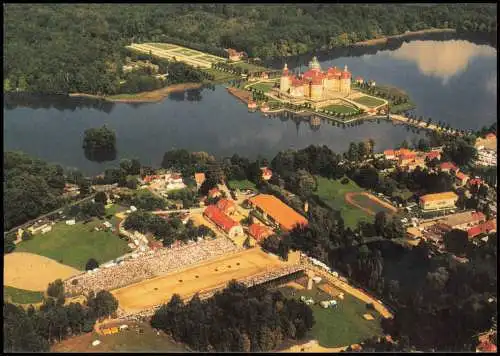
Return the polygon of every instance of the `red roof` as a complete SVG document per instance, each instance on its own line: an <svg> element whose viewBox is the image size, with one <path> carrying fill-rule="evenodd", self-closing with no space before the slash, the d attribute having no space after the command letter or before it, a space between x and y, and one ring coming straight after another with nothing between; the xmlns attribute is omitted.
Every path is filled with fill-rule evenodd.
<svg viewBox="0 0 500 356"><path fill-rule="evenodd" d="M217 187L213 187L215 188L210 189L208 193L208 196L211 197L218 193L220 193L219 189Z"/></svg>
<svg viewBox="0 0 500 356"><path fill-rule="evenodd" d="M226 199L222 199L218 201L216 205L221 211L227 214L228 214L230 208L235 208L235 204L233 201Z"/></svg>
<svg viewBox="0 0 500 356"><path fill-rule="evenodd" d="M430 160L434 159L435 158L439 158L440 156L440 152L438 151L433 151L426 153L426 157Z"/></svg>
<svg viewBox="0 0 500 356"><path fill-rule="evenodd" d="M483 341L477 346L477 350L481 352L497 352L497 346L494 344L486 340L484 341Z"/></svg>
<svg viewBox="0 0 500 356"><path fill-rule="evenodd" d="M461 172L457 172L459 173L456 173L456 178L457 178L462 181L469 178L470 177Z"/></svg>
<svg viewBox="0 0 500 356"><path fill-rule="evenodd" d="M250 225L249 230L249 234L259 242L272 234L272 230L264 226L257 224L253 223L255 224Z"/></svg>
<svg viewBox="0 0 500 356"><path fill-rule="evenodd" d="M272 176L272 170L267 167L262 167L261 169L263 177L264 176Z"/></svg>
<svg viewBox="0 0 500 356"><path fill-rule="evenodd" d="M470 238L472 238L482 233L488 233L492 231L496 230L496 220L489 220L482 224L480 224L471 228L467 230L468 236Z"/></svg>
<svg viewBox="0 0 500 356"><path fill-rule="evenodd" d="M478 178L473 178L475 179L470 179L468 182L469 185L478 185L482 184L482 180Z"/></svg>
<svg viewBox="0 0 500 356"><path fill-rule="evenodd" d="M401 154L399 158L402 160L414 159L416 157L416 153L412 152L411 153L407 153Z"/></svg>
<svg viewBox="0 0 500 356"><path fill-rule="evenodd" d="M292 86L299 86L304 84L304 81L294 76L293 78L292 76L291 82Z"/></svg>
<svg viewBox="0 0 500 356"><path fill-rule="evenodd" d="M444 162L440 164L440 168L444 170L444 169L453 170L457 170L457 166L454 163L450 162Z"/></svg>
<svg viewBox="0 0 500 356"><path fill-rule="evenodd" d="M312 84L315 85L321 85L322 83L322 78L318 77L314 77L312 80Z"/></svg>
<svg viewBox="0 0 500 356"><path fill-rule="evenodd" d="M357 78L356 76L356 81L361 81L364 79L362 77L358 76Z"/></svg>
<svg viewBox="0 0 500 356"><path fill-rule="evenodd" d="M492 139L496 138L496 135L493 133L489 133L484 137L487 139Z"/></svg>
<svg viewBox="0 0 500 356"><path fill-rule="evenodd" d="M218 208L214 205L210 205L204 210L204 215L217 225L220 228L226 232L228 232L234 227L240 225L235 221L233 220Z"/></svg>
<svg viewBox="0 0 500 356"><path fill-rule="evenodd" d="M351 78L351 73L349 72L343 71L341 75L341 79L347 79Z"/></svg>
<svg viewBox="0 0 500 356"><path fill-rule="evenodd" d="M391 156L395 155L395 151L390 149L388 150L386 150L382 153L385 153L383 154L387 156Z"/></svg>

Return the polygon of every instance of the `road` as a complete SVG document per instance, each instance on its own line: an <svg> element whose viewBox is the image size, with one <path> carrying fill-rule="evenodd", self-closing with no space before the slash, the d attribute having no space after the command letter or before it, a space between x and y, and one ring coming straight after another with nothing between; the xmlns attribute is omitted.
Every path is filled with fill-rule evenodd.
<svg viewBox="0 0 500 356"><path fill-rule="evenodd" d="M427 122L418 122L412 121L410 122L409 118L405 117L401 115L394 114L390 114L390 119L394 121L398 121L419 128L441 132L452 134L457 134L462 135L460 131L453 129L450 128L449 130L443 129L432 123L431 123L428 127Z"/></svg>
<svg viewBox="0 0 500 356"><path fill-rule="evenodd" d="M50 212L40 216L25 223L21 225L15 227L6 232L4 232L4 235L19 230L17 229L22 229L31 225L35 223L36 221L44 218L58 212L58 211L63 210L74 205L76 205L88 200L94 198L96 193L94 193L89 196L72 203L69 204L58 208Z"/></svg>

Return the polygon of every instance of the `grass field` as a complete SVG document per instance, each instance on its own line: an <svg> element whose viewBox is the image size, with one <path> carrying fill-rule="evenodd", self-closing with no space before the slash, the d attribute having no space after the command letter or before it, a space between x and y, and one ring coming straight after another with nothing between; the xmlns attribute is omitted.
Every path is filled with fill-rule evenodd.
<svg viewBox="0 0 500 356"><path fill-rule="evenodd" d="M260 90L264 92L265 93L269 91L274 87L274 83L264 82L262 82L260 83L253 84L248 86L251 88L255 88L256 90Z"/></svg>
<svg viewBox="0 0 500 356"><path fill-rule="evenodd" d="M20 289L8 286L4 286L3 295L4 293L4 300L19 304L33 304L37 303L42 302L43 298L43 292L39 291L32 291Z"/></svg>
<svg viewBox="0 0 500 356"><path fill-rule="evenodd" d="M315 320L315 324L310 332L310 337L317 339L320 345L324 347L339 347L354 344L376 335L382 335L382 329L380 324L381 318L377 312L370 311L369 313L373 315L376 320L368 321L363 319L362 315L368 312L366 308L366 304L350 295L345 293L343 301L336 298L338 303L337 307L324 309L319 304L311 306ZM314 285L312 290L297 290L287 287L283 287L279 289L286 296L290 297L293 290L295 293L294 298L298 299L303 295L311 298L316 302L333 299Z"/></svg>
<svg viewBox="0 0 500 356"><path fill-rule="evenodd" d="M340 210L346 226L352 228L356 227L359 221L373 221L372 217L363 211L346 203L344 197L345 193L350 192L360 192L365 191L350 179L348 184L343 185L339 180L330 180L322 177L316 176L318 183L318 188L316 193L318 197L334 209Z"/></svg>
<svg viewBox="0 0 500 356"><path fill-rule="evenodd" d="M199 57L196 59L200 59L211 63L217 63L221 61L221 59L210 55L204 55Z"/></svg>
<svg viewBox="0 0 500 356"><path fill-rule="evenodd" d="M253 190L257 190L257 189L254 183L248 180L230 180L232 181L228 181L228 184L231 189L235 189L244 190L249 189Z"/></svg>
<svg viewBox="0 0 500 356"><path fill-rule="evenodd" d="M103 222L98 220L94 220L86 224L80 223L71 226L61 222L53 226L52 230L44 235L35 235L32 240L23 242L19 245L16 251L23 252L28 252L48 257L56 261L81 270L85 270L85 265L89 258L95 258L100 264L120 256L130 251L126 242L110 232L104 231L94 231L94 227L99 225Z"/></svg>
<svg viewBox="0 0 500 356"><path fill-rule="evenodd" d="M32 253L19 252L19 246L16 252L4 255L4 285L24 290L35 291L46 291L48 284L59 278L64 280L80 272L76 269L60 263L52 259ZM19 244L23 245L24 243Z"/></svg>
<svg viewBox="0 0 500 356"><path fill-rule="evenodd" d="M363 105L370 107L376 107L381 105L384 104L384 101L372 97L366 96L362 96L360 97L352 100Z"/></svg>
<svg viewBox="0 0 500 356"><path fill-rule="evenodd" d="M172 50L173 53L179 53L185 56L187 56L189 57L202 54L202 53L197 51L185 48L180 47L177 49Z"/></svg>
<svg viewBox="0 0 500 356"><path fill-rule="evenodd" d="M132 285L117 289L111 292L117 299L121 308L128 312L139 311L170 300L171 296L175 293L179 294L182 298L189 298L197 292L205 291L224 286L231 280L245 278L260 273L273 266L280 267L286 264L259 249L255 248L221 257L193 267L163 276L143 281Z"/></svg>
<svg viewBox="0 0 500 356"><path fill-rule="evenodd" d="M344 114L351 113L355 113L358 111L357 110L351 107L343 105L334 104L323 108L325 110L331 111L337 113Z"/></svg>
<svg viewBox="0 0 500 356"><path fill-rule="evenodd" d="M120 332L112 335L100 335L95 332L85 334L64 340L60 343L57 343L52 347L51 352L79 352L83 353L92 352L178 352L186 352L186 348L181 344L176 343L164 333L157 334L148 322L140 323L131 323L126 321L123 323L128 325L129 329ZM95 340L99 340L102 343L94 347L90 344ZM133 326L137 325L144 332L140 333Z"/></svg>
<svg viewBox="0 0 500 356"><path fill-rule="evenodd" d="M352 198L356 203L373 211L377 213L381 211L385 212L387 214L391 214L394 212L393 211L384 206L379 204L375 201L369 198L365 195L354 195Z"/></svg>
<svg viewBox="0 0 500 356"><path fill-rule="evenodd" d="M223 81L241 78L237 75L225 72L220 71L215 69L209 68L205 69L202 70L205 71L205 72L214 76L214 81Z"/></svg>
<svg viewBox="0 0 500 356"><path fill-rule="evenodd" d="M165 50L171 50L179 47L179 46L171 44L165 43L145 43L145 44Z"/></svg>

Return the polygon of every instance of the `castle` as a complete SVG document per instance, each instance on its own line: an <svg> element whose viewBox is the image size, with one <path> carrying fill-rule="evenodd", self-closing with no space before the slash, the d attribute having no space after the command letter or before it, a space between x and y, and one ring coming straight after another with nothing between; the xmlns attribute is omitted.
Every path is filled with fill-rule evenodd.
<svg viewBox="0 0 500 356"><path fill-rule="evenodd" d="M309 70L298 76L290 74L286 63L280 80L280 94L296 99L321 100L325 100L337 97L348 96L351 92L351 74L347 69L346 65L343 72L335 67L329 69L325 72L322 71L319 63L315 56L309 63Z"/></svg>

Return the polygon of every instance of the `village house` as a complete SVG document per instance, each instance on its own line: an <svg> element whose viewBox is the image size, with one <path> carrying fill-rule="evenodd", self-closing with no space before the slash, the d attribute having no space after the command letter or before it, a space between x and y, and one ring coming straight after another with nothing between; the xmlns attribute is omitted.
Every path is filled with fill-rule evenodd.
<svg viewBox="0 0 500 356"><path fill-rule="evenodd" d="M448 215L438 220L437 222L441 223L447 226L451 229L459 229L464 231L473 226L475 226L486 221L486 216L482 212L468 211L469 212L464 212Z"/></svg>
<svg viewBox="0 0 500 356"><path fill-rule="evenodd" d="M232 219L228 216L215 205L210 205L205 209L203 214L219 228L223 231L228 234L231 239L239 235L243 235L243 229L241 225Z"/></svg>
<svg viewBox="0 0 500 356"><path fill-rule="evenodd" d="M469 238L473 238L481 234L487 234L491 232L495 232L496 230L496 220L489 220L485 222L476 226L472 227L467 230L468 236Z"/></svg>
<svg viewBox="0 0 500 356"><path fill-rule="evenodd" d="M362 77L358 76L355 80L356 84L361 85L364 83L364 79Z"/></svg>
<svg viewBox="0 0 500 356"><path fill-rule="evenodd" d="M273 223L279 226L282 230L287 231L292 230L297 225L308 225L308 220L277 198L272 195L264 194L260 194L249 199L249 202L256 210Z"/></svg>
<svg viewBox="0 0 500 356"><path fill-rule="evenodd" d="M208 193L208 198L218 198L222 196L222 194L220 190L216 187L215 187L211 189L210 189Z"/></svg>
<svg viewBox="0 0 500 356"><path fill-rule="evenodd" d="M248 231L249 235L253 238L259 243L261 242L268 237L273 234L273 230L265 226L255 223L254 223L249 226Z"/></svg>
<svg viewBox="0 0 500 356"><path fill-rule="evenodd" d="M229 61L234 62L240 61L246 54L244 51L240 52L234 49L230 48L227 49Z"/></svg>
<svg viewBox="0 0 500 356"><path fill-rule="evenodd" d="M165 187L167 191L174 190L182 189L186 188L186 186L183 181L182 175L178 173L172 173L174 174L169 174L165 175L165 183L166 183Z"/></svg>
<svg viewBox="0 0 500 356"><path fill-rule="evenodd" d="M466 184L470 177L467 175L461 172L457 172L455 176L456 180L458 186L463 186Z"/></svg>
<svg viewBox="0 0 500 356"><path fill-rule="evenodd" d="M267 167L260 167L262 174L262 179L266 180L267 181L271 179L272 177L272 170Z"/></svg>
<svg viewBox="0 0 500 356"><path fill-rule="evenodd" d="M236 206L234 202L228 199L221 199L217 202L216 206L223 212L228 215L231 215L235 213L236 211Z"/></svg>
<svg viewBox="0 0 500 356"><path fill-rule="evenodd" d="M432 194L428 194L420 197L419 202L421 207L424 211L433 210L445 209L450 208L454 208L458 197L455 193L450 191L451 192L447 192Z"/></svg>
<svg viewBox="0 0 500 356"><path fill-rule="evenodd" d="M441 171L449 173L454 172L456 172L455 173L459 171L459 168L452 162L444 162L440 164L439 167L441 170Z"/></svg>
<svg viewBox="0 0 500 356"><path fill-rule="evenodd" d="M195 180L198 190L200 187L206 179L205 173L201 172L203 173L195 173Z"/></svg>

